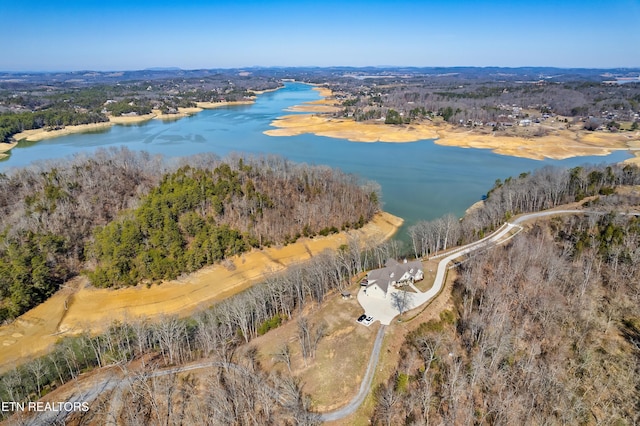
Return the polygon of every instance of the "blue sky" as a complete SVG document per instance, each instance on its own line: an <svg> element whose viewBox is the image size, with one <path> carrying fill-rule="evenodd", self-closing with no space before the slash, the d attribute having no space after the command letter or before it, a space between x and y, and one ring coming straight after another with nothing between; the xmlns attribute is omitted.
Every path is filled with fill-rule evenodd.
<svg viewBox="0 0 640 426"><path fill-rule="evenodd" d="M445 1L321 1L195 1L47 0L0 0L2 31L0 38L0 71L90 70L123 70L176 66L184 69L262 66L373 66L386 65L409 66L545 66L602 68L640 66L640 0L584 1L458 1L453 3Z"/></svg>

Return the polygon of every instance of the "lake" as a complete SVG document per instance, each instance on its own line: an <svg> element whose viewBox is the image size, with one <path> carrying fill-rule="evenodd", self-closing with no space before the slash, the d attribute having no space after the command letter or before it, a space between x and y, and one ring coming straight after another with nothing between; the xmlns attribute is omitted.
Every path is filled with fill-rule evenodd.
<svg viewBox="0 0 640 426"><path fill-rule="evenodd" d="M98 133L71 135L34 143L21 143L13 149L7 159L0 161L0 172L36 161L69 156L81 151L89 152L101 147L124 145L133 150L142 150L174 157L210 152L223 156L231 152L244 152L254 154L278 154L297 162L328 165L379 183L382 189L383 209L406 220L404 229L419 220L436 218L450 212L459 216L492 187L496 179L502 179L549 165L572 167L588 163L619 162L631 156L627 151L618 151L606 157L579 157L560 161L550 160L540 161L497 155L488 150L468 149L439 146L428 140L409 143L358 143L312 135L277 137L263 135L263 131L270 129L270 122L279 116L293 113L283 111L288 107L321 98L311 86L289 82L284 89L259 95L255 104L206 110L193 116L174 121L151 120L142 124L125 126L119 125ZM406 240L405 232L401 231L399 237Z"/></svg>

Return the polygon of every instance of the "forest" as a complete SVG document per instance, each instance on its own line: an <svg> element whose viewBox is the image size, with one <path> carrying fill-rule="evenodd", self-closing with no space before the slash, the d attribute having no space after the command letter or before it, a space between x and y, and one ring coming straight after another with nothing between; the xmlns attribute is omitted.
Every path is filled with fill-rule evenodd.
<svg viewBox="0 0 640 426"><path fill-rule="evenodd" d="M432 221L422 221L409 228L413 253L417 257L425 257L452 246L468 243L476 240L517 214L540 211L584 199L591 196L600 196L590 204L597 207L605 201L610 204L615 197L604 197L614 193L617 186L624 185L640 185L640 170L634 165L617 165L586 165L569 169L549 167L542 168L530 173L523 173L516 177L508 177L503 181L499 179L488 192L481 208L469 211L461 221L451 214Z"/></svg>
<svg viewBox="0 0 640 426"><path fill-rule="evenodd" d="M350 117L358 121L382 120L390 125L406 124L425 121L442 121L459 126L486 127L486 131L508 132L521 119L531 120L537 126L534 135L542 136L550 130L537 125L557 117L569 128L614 131L636 131L640 125L640 82L616 84L616 77L637 77L639 71L632 69L605 70L537 68L385 68L314 67L308 68L259 68L243 70L148 70L113 73L92 72L88 73L21 74L19 80L10 74L0 75L0 141L8 141L12 135L24 129L61 126L106 120L106 114L119 115L131 113L144 114L154 109L169 113L180 107L194 106L196 102L242 101L255 98L256 92L282 87L284 79L326 86L331 89L341 110L334 114L338 117ZM26 112L45 115L46 123L40 115L29 128Z"/></svg>
<svg viewBox="0 0 640 426"><path fill-rule="evenodd" d="M0 213L3 217L2 235L4 243L0 250L0 318L4 320L14 318L47 298L66 280L85 270L96 286L119 286L170 279L254 247L292 243L302 236L322 235L363 226L379 209L379 186L327 167L297 165L279 157L230 157L224 160L212 155L170 161L143 152L137 153L122 148L99 151L90 157L79 155L72 159L39 164L0 175Z"/></svg>
<svg viewBox="0 0 640 426"><path fill-rule="evenodd" d="M568 125L593 131L602 126L614 131L622 130L621 122L627 123L626 130L637 130L640 123L640 83L624 84L607 84L600 81L573 81L555 82L551 80L506 81L499 78L487 78L471 81L461 76L438 78L431 76L400 77L359 80L351 78L332 79L322 83L332 90L341 108L334 116L341 117L351 117L357 121L366 121L385 118L385 124L407 124L415 122L441 120L450 124L478 127L485 126L494 131L504 131L506 126L517 125L520 119L528 119L537 124L557 116L562 117Z"/></svg>
<svg viewBox="0 0 640 426"><path fill-rule="evenodd" d="M4 113L0 114L0 142L8 142L10 137L25 130L48 128L54 129L66 126L104 122L109 120L104 114L93 112L78 112L64 108L34 112L10 113Z"/></svg>
<svg viewBox="0 0 640 426"><path fill-rule="evenodd" d="M376 407L371 420L373 424L636 424L640 419L640 285L640 218L623 212L637 210L640 197L635 191L622 191L625 186L636 187L640 182L638 168L631 166L580 166L572 169L545 168L496 182L481 207L472 211L459 222L450 217L420 223L411 229L414 250L420 255L428 255L481 235L519 213L537 211L580 200L586 211L593 210L600 213L556 218L538 222L508 245L466 259L462 262L453 287L454 310L443 312L439 321L424 323L407 337L402 350L401 362L390 379L375 389Z"/></svg>
<svg viewBox="0 0 640 426"><path fill-rule="evenodd" d="M538 224L508 245L471 258L462 264L453 288L454 310L441 314L441 320L424 323L407 337L402 350L401 361L392 377L375 390L376 408L371 420L375 425L416 424L636 424L640 421L640 224L638 218L611 213L606 215L562 217Z"/></svg>

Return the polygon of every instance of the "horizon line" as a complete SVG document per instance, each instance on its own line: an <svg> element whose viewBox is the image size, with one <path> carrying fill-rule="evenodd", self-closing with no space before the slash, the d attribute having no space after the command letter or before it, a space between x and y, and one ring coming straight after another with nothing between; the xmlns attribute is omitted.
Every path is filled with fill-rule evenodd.
<svg viewBox="0 0 640 426"><path fill-rule="evenodd" d="M232 70L255 69L292 69L315 68L320 69L341 68L364 69L376 68L381 69L450 69L456 68L475 69L485 69L489 68L506 69L536 69L543 68L563 70L619 70L640 71L640 65L631 67L627 66L599 67L570 67L537 65L517 66L486 65L482 66L476 65L455 65L449 66L431 65L427 66L413 65L364 65L360 66L348 65L329 65L325 66L315 65L293 65L289 66L273 65L268 66L258 65L250 66L214 67L183 68L174 66L161 67L150 67L135 69L99 69L84 68L60 70L53 69L41 70L4 70L0 69L0 73L14 74L18 73L33 74L56 73L83 73L90 72L107 73L148 71L152 72L183 71Z"/></svg>

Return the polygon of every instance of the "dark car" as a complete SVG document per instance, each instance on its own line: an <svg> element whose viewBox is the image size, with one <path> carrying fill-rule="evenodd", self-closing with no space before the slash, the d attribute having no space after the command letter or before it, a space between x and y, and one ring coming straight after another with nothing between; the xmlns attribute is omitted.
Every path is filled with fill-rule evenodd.
<svg viewBox="0 0 640 426"><path fill-rule="evenodd" d="M364 314L360 316L357 320L359 322L361 322L366 319L366 315Z"/></svg>

